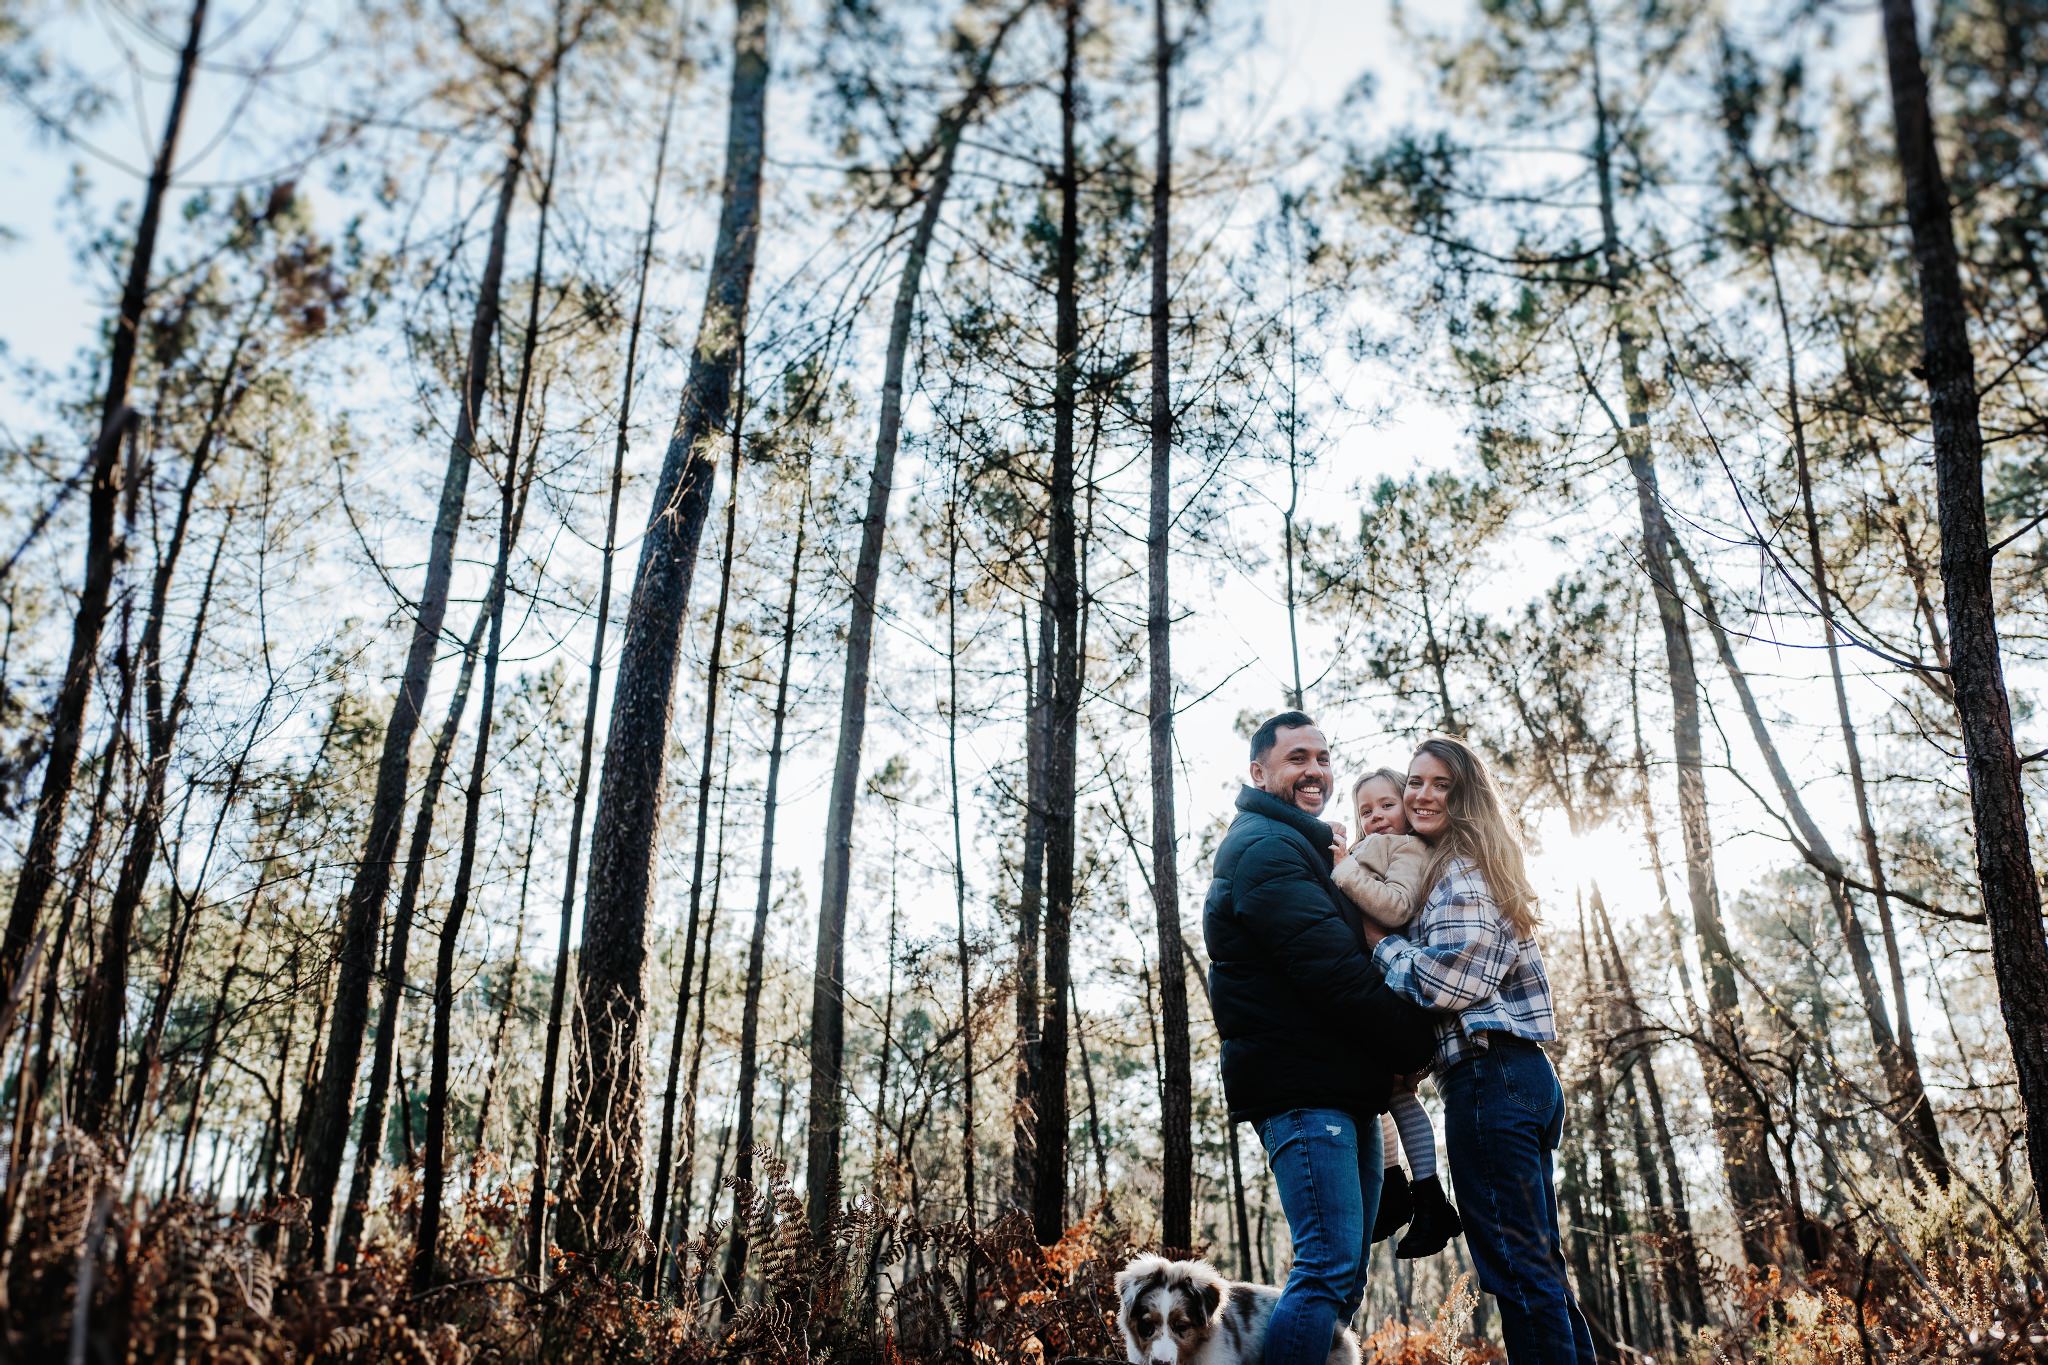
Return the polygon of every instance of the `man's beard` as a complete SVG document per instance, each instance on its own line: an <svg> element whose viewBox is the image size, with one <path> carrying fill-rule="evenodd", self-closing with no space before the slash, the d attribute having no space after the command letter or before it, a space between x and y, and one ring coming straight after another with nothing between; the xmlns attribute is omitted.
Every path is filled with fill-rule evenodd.
<svg viewBox="0 0 2048 1365"><path fill-rule="evenodd" d="M1318 816L1327 808L1329 793L1329 784L1322 779L1308 776L1304 776L1296 781L1288 791L1288 801L1306 813ZM1315 805L1312 807L1304 803L1301 798L1304 785L1315 789Z"/></svg>

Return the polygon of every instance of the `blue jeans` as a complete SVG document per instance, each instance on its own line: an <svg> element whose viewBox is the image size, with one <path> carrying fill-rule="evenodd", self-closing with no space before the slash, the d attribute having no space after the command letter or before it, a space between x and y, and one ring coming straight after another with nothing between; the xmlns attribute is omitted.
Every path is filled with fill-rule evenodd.
<svg viewBox="0 0 2048 1365"><path fill-rule="evenodd" d="M1587 1323L1567 1283L1553 1182L1552 1155L1563 1134L1564 1097L1553 1067L1540 1047L1496 1038L1492 1047L1461 1059L1437 1079L1445 1107L1445 1145L1467 1241L1482 1287L1496 1299L1510 1365L1594 1365L1595 1356Z"/></svg>
<svg viewBox="0 0 2048 1365"><path fill-rule="evenodd" d="M1359 1123L1349 1112L1332 1109L1296 1109L1271 1116L1256 1126L1274 1176L1293 1243L1293 1264L1267 1328L1264 1365L1325 1365L1337 1330L1356 1314L1364 1294L1372 1228L1382 1184L1381 1136L1378 1122Z"/></svg>

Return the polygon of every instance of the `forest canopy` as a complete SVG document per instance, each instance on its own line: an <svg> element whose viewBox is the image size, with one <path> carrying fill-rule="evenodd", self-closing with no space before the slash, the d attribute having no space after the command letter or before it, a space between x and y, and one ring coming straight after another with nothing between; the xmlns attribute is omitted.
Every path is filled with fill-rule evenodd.
<svg viewBox="0 0 2048 1365"><path fill-rule="evenodd" d="M1563 1258L1601 1361L2048 1359L2048 942L2041 897L2048 852L2048 88L2048 9L2029 0L1864 5L1508 0L1441 6L1086 0L320 2L0 0L0 1354L13 1359L1040 1360L1122 1357L1116 1273L1140 1251L1203 1257L1239 1281L1285 1280L1290 1232L1260 1139L1226 1103L1203 904L1262 720L1307 711L1334 753L1333 817L1360 831L1351 784L1448 734L1485 756L1528 864L1564 1099L1554 1169ZM1500 1360L1501 1324L1464 1241L1426 1258L1374 1252L1356 1331L1381 1361Z"/></svg>

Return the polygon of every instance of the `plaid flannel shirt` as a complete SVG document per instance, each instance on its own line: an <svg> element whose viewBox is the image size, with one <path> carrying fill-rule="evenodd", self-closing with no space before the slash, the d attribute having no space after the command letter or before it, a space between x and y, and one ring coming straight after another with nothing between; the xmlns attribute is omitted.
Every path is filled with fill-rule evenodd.
<svg viewBox="0 0 2048 1365"><path fill-rule="evenodd" d="M1501 1032L1532 1041L1551 1041L1557 1037L1552 993L1535 939L1519 939L1503 918L1480 871L1470 862L1460 858L1450 863L1404 935L1391 935L1380 942L1374 952L1389 989L1437 1014L1439 1071L1488 1044L1490 1032Z"/></svg>

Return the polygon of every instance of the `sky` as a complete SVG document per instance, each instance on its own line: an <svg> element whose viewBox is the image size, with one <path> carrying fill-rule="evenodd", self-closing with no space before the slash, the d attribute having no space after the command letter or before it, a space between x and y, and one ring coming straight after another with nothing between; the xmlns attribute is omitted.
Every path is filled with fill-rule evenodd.
<svg viewBox="0 0 2048 1365"><path fill-rule="evenodd" d="M74 257L77 214L58 209L75 163L87 166L95 206L136 195L136 180L111 163L133 168L145 163L161 122L170 60L161 54L143 60L139 112L98 120L73 141L35 130L18 98L0 101L0 223L13 237L0 241L0 338L12 359L61 373L88 350L112 294L106 270L83 268ZM1236 575L1198 603L1175 645L1180 695L1195 699L1176 720L1186 776L1179 796L1183 847L1192 851L1194 836L1226 815L1246 762L1235 720L1243 712L1279 709L1288 673L1277 569L1260 577ZM1393 32L1385 0L1329 5L1309 0L1273 0L1266 10L1259 41L1246 47L1218 99L1251 97L1272 123L1328 112L1362 75L1371 74L1375 93L1359 114L1389 126L1426 115L1416 62ZM1354 368L1338 358L1331 369L1341 387L1388 408L1385 422L1338 428L1308 478L1303 502L1321 509L1348 509L1362 483L1456 462L1467 448L1462 414L1432 401L1407 375L1382 367ZM1537 871L1562 907L1584 870L1598 867L1610 902L1623 921L1648 914L1655 897L1639 846L1627 831L1604 828L1573 839L1558 820L1537 827ZM261 111L223 104L215 82L195 105L177 175L182 186L235 181L268 151L243 137ZM829 746L817 739L792 757L782 818L792 864L808 889L818 876L805 836L822 828ZM319 25L287 5L248 0L216 10L214 24L236 25L238 50L259 49L275 38L280 62L317 56ZM1341 777L1384 764L1403 767L1412 735L1393 733L1369 708L1351 707L1327 717ZM1736 885L1787 859L1783 844L1733 832L1759 823L1743 813L1745 800L1718 776L1713 785L1724 838L1723 875ZM134 44L132 12L95 0L62 18L67 51L104 52L101 70L119 69L118 48ZM1508 602L1560 564L1558 552L1533 528L1505 547L1497 580L1483 589ZM47 394L16 391L0 387L0 434L13 441L48 420ZM702 285L696 272L665 281L666 303L689 319ZM970 844L982 845L1013 812L983 801L970 814ZM652 427L674 400L674 375L657 373L647 380ZM1255 497L1237 515L1241 535L1255 538L1265 517L1278 544L1278 510L1261 511ZM320 588L319 610L354 608L361 586L338 582ZM364 471L369 481L403 481L420 473L403 455ZM871 766L906 739L883 724L870 730ZM933 878L919 918L934 925L951 911ZM998 731L979 738L992 748L968 760L997 761L1016 736ZM1183 858L1192 925L1205 872ZM1823 815L1841 814L1841 796L1830 789L1815 795ZM290 91L302 110L317 105L320 91L304 83ZM716 102L724 82L713 72L696 96ZM682 897L671 876L663 911L672 917ZM656 441L641 440L635 458L650 460ZM678 232L704 234L704 222L681 222ZM1214 111L1189 114L1191 133ZM692 725L687 706L679 711L678 727ZM1143 897L1133 872L1128 895Z"/></svg>

